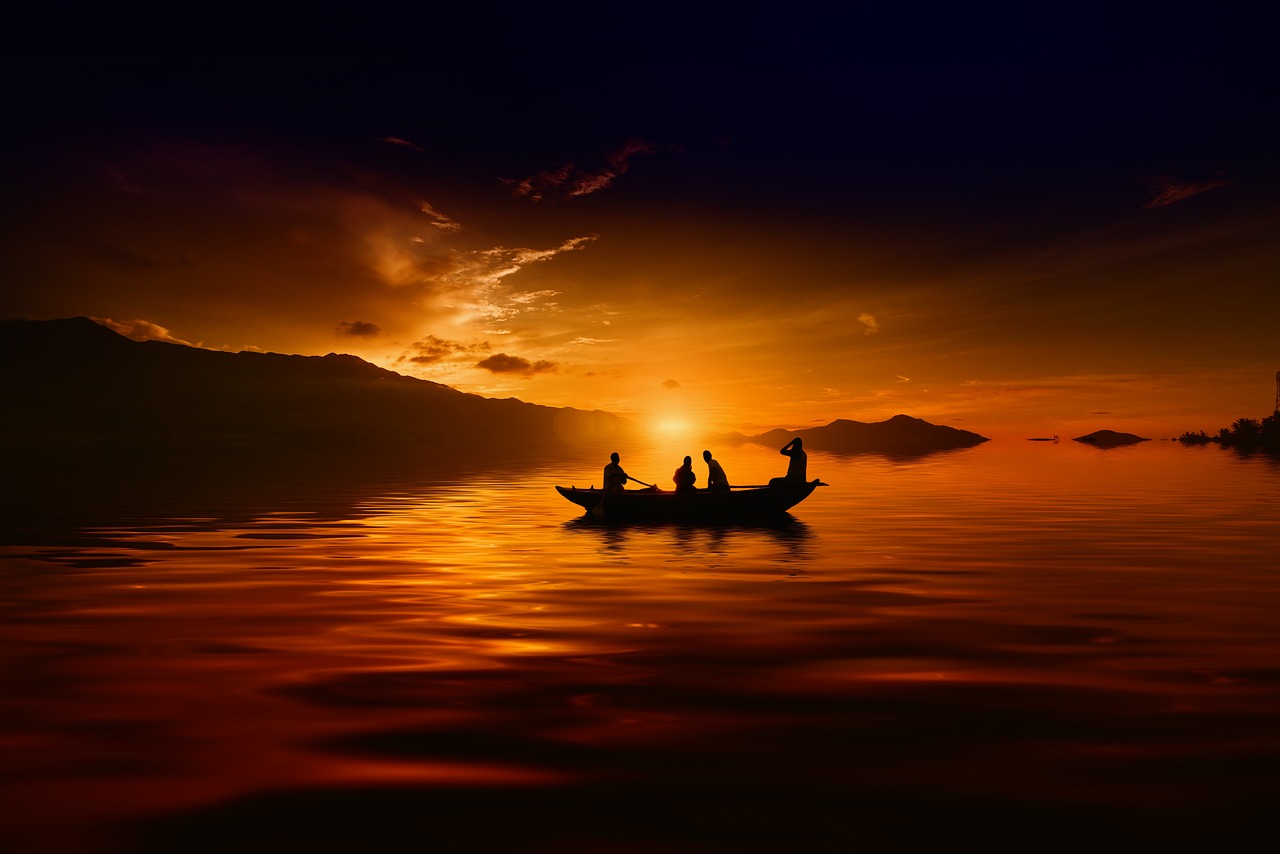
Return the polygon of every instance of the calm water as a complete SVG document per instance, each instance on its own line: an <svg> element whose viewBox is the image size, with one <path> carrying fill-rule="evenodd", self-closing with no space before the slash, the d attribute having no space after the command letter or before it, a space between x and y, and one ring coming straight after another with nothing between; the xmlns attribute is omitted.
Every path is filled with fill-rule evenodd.
<svg viewBox="0 0 1280 854"><path fill-rule="evenodd" d="M604 458L509 467L487 460L480 476L437 466L235 473L212 464L191 475L125 461L92 476L12 484L0 562L0 848L9 851L430 851L1053 850L1108 843L1219 849L1263 828L1280 798L1280 468L1276 461L1159 441L1107 452L1081 445L1006 441L916 460L810 455L810 474L829 482L780 524L766 527L603 526L585 521L551 486L598 484ZM747 446L718 453L735 483L763 482L786 468L775 451ZM663 485L687 448L670 454L620 449L628 472Z"/></svg>

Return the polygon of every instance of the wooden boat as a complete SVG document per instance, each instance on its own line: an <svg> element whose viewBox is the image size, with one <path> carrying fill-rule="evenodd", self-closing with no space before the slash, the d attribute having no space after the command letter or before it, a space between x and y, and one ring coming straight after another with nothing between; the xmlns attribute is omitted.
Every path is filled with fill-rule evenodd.
<svg viewBox="0 0 1280 854"><path fill-rule="evenodd" d="M593 517L606 520L629 521L707 521L728 522L751 521L778 517L805 499L819 486L827 486L816 478L809 482L717 492L701 490L690 493L665 492L656 489L628 490L621 493L607 494L596 488L584 489L556 486L557 491L568 500L580 506Z"/></svg>

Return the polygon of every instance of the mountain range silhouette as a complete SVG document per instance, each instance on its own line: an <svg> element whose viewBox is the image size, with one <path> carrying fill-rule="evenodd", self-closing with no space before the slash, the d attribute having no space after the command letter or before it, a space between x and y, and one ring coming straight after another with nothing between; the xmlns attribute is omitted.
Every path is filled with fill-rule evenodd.
<svg viewBox="0 0 1280 854"><path fill-rule="evenodd" d="M0 424L0 443L49 446L105 442L167 447L281 446L293 448L355 451L420 446L424 443L530 445L545 443L591 443L638 434L638 426L607 412L542 406L513 399L492 399L465 393L441 384L397 374L350 355L303 356L272 353L216 351L157 341L135 342L85 317L40 321L0 320L0 390L8 412Z"/></svg>
<svg viewBox="0 0 1280 854"><path fill-rule="evenodd" d="M0 390L8 412L0 424L0 445L47 448L110 444L188 451L195 449L275 448L362 453L457 446L482 447L615 446L643 438L639 425L607 412L543 406L512 399L487 398L386 370L351 355L310 356L208 350L175 343L131 340L88 318L76 317L61 320L0 320ZM714 441L780 446L799 436L810 450L837 453L875 453L905 457L969 447L988 441L987 437L899 414L887 421L871 423L840 419L823 426L795 431L778 429L750 437L739 434L715 437Z"/></svg>

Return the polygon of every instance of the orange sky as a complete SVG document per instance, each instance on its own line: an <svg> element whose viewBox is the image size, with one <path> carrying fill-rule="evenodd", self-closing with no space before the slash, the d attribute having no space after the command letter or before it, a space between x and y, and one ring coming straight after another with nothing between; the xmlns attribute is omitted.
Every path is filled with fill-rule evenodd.
<svg viewBox="0 0 1280 854"><path fill-rule="evenodd" d="M90 316L135 336L173 339L205 347L313 354L348 352L395 370L490 396L614 411L650 422L749 432L849 418L873 422L900 412L994 436L1073 435L1105 427L1160 437L1269 414L1280 357L1280 234L1270 115L1240 82L1254 67L1247 48L1234 54L1225 43L1200 60L1127 53L1108 41L1086 56L1053 41L978 60L925 39L916 53L833 52L810 62L797 41L784 77L753 53L721 45L662 60L633 46L630 65L609 66L609 52L592 53L594 77L573 63L539 68L527 93L478 59L442 87L430 71L404 62L323 68L276 56L219 69L101 56L56 62L19 58L9 76L25 83L7 161L16 164L5 245L8 316Z"/></svg>

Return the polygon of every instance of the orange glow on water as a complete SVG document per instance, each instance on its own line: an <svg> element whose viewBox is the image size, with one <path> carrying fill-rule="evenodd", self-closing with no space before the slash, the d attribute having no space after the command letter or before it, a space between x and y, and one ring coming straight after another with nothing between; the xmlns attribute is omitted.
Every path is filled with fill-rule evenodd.
<svg viewBox="0 0 1280 854"><path fill-rule="evenodd" d="M571 461L456 480L351 484L332 492L297 490L252 511L175 513L167 501L127 524L97 506L95 526L36 546L6 545L8 616L1 629L17 679L0 702L9 719L3 760L15 833L48 836L69 802L85 804L58 834L68 850L95 851L94 840L162 810L198 815L286 792L306 802L376 791L380 798L467 798L474 806L504 790L573 801L628 780L647 794L684 785L707 791L744 784L801 792L809 799L893 789L917 797L1015 798L1033 805L1139 809L1197 802L1216 786L1249 785L1222 774L1167 770L1200 755L1253 754L1243 765L1260 776L1274 756L1269 724L1280 703L1274 680L1275 539L1267 464L1164 443L1105 452L1077 444L994 443L963 452L903 460L811 454L810 471L830 483L777 527L602 526L581 520L550 484L598 476L600 460ZM775 448L716 449L734 480L766 479L786 468ZM650 448L621 448L625 468L641 477L672 468L683 448L661 440Z"/></svg>

